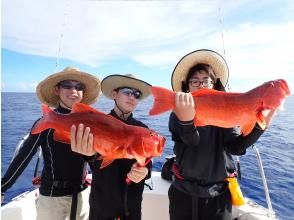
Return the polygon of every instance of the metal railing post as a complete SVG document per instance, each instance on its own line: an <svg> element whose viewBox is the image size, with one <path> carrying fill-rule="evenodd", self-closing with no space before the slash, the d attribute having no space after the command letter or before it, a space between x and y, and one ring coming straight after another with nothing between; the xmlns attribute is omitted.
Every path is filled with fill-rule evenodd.
<svg viewBox="0 0 294 220"><path fill-rule="evenodd" d="M264 188L265 196L266 196L266 200L269 211L269 218L272 219L276 219L275 214L275 212L273 210L271 201L270 197L267 183L264 171L262 162L258 148L254 145L252 145L252 148L255 150L259 167L259 169L263 184Z"/></svg>

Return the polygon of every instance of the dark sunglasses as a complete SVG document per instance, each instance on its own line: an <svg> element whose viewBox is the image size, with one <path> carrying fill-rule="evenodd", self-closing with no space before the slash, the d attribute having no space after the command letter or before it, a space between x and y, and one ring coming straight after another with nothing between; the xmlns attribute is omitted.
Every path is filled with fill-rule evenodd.
<svg viewBox="0 0 294 220"><path fill-rule="evenodd" d="M79 82L80 83L74 84L70 81L62 81L57 85L60 87L64 89L68 89L69 90L74 88L75 90L79 91L83 91L85 90L85 86L84 84Z"/></svg>
<svg viewBox="0 0 294 220"><path fill-rule="evenodd" d="M140 99L142 97L142 93L138 90L133 88L125 87L121 88L118 88L117 91L120 91L124 94L128 96L132 95L133 96L137 99Z"/></svg>

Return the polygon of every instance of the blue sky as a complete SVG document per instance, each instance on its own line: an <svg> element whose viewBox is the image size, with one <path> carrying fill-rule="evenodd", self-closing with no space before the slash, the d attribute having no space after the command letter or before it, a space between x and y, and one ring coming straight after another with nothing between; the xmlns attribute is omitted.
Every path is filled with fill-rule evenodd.
<svg viewBox="0 0 294 220"><path fill-rule="evenodd" d="M170 88L170 77L174 67L181 57L194 50L205 48L214 50L225 56L230 68L230 91L246 91L266 81L281 78L286 79L293 90L294 82L294 2L283 0L279 1L271 0L238 0L182 1L178 0L136 1L66 0L68 1L46 0L42 1L32 0L17 1L13 0L2 0L1 45L1 91L6 92L34 92L37 83L56 71L60 71L68 66L75 66L82 70L96 75L101 79L110 74L124 73L132 73L154 85L158 85ZM222 35L224 40L223 47Z"/></svg>

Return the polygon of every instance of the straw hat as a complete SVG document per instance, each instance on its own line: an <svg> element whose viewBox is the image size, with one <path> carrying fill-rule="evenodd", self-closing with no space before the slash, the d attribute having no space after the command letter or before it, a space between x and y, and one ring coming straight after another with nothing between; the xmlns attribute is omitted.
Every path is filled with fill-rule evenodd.
<svg viewBox="0 0 294 220"><path fill-rule="evenodd" d="M171 80L172 87L174 91L181 91L182 82L185 81L187 76L190 69L197 64L209 64L212 68L215 74L216 74L216 78L219 78L223 86L225 87L228 81L229 73L228 65L227 64L225 60L221 55L214 51L206 49L200 49L202 50L197 50L190 53L181 58L181 59L176 66L173 72Z"/></svg>
<svg viewBox="0 0 294 220"><path fill-rule="evenodd" d="M123 75L113 74L115 75L110 75L106 77L102 80L101 85L102 93L107 97L113 100L112 95L112 91L115 89L122 87L128 87L133 88L139 90L142 94L141 100L149 96L150 94L150 89L151 85L148 83L139 79L135 76L132 74L127 74Z"/></svg>
<svg viewBox="0 0 294 220"><path fill-rule="evenodd" d="M72 67L66 67L63 71L53 74L49 76L44 80L39 83L36 89L37 95L41 102L48 105L52 107L58 107L60 100L59 96L56 95L54 91L57 84L62 81L67 80L73 80L78 81L84 84L86 88L83 93L83 98L81 102L87 104L93 104L97 99L101 92L100 80L96 77L90 74L83 72L76 68Z"/></svg>

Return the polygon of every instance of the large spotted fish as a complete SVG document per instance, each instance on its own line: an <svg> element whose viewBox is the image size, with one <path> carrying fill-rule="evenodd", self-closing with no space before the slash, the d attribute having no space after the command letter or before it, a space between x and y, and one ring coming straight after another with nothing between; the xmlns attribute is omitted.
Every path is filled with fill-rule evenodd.
<svg viewBox="0 0 294 220"><path fill-rule="evenodd" d="M192 93L195 105L195 113L194 124L197 126L203 126L210 125L227 128L236 126L240 126L244 136L249 134L257 122L263 130L266 126L264 117L262 113L263 110L276 109L281 107L285 98L290 95L290 91L286 81L281 79L267 82L245 93L235 93L218 91L211 89L201 89ZM149 113L151 115L156 115L175 108L175 92L159 87L152 87L151 90L154 97L154 103L152 108Z"/></svg>
<svg viewBox="0 0 294 220"><path fill-rule="evenodd" d="M165 138L153 131L149 129L141 127L128 125L110 115L105 114L94 109L87 105L80 103L74 105L70 114L62 114L55 112L46 105L42 105L43 117L36 123L31 132L33 134L39 133L49 128L54 129L54 140L70 144L70 131L73 124L77 125L82 122L86 126L90 127L94 137L94 141L93 145L95 150L101 155L99 159L103 159L101 166L103 168L110 164L114 160L123 158L136 159L139 165L144 166L147 158L150 158L156 156L161 156L165 142Z"/></svg>

